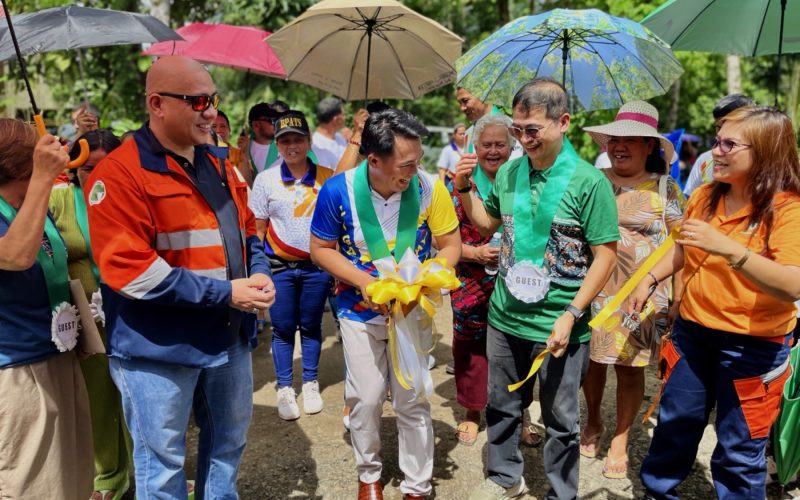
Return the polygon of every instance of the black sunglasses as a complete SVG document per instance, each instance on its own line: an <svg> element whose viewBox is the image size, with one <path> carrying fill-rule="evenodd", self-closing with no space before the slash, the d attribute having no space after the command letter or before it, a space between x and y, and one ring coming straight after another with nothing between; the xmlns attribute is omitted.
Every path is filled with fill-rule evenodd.
<svg viewBox="0 0 800 500"><path fill-rule="evenodd" d="M180 99L189 103L194 111L200 112L204 112L211 106L217 109L221 100L220 96L216 92L210 95L203 94L199 95L184 95L165 92L153 92L159 95Z"/></svg>

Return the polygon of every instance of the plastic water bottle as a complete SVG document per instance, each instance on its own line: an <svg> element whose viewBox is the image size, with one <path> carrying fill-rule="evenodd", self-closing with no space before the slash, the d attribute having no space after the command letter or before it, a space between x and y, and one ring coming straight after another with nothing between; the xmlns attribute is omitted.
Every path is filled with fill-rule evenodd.
<svg viewBox="0 0 800 500"><path fill-rule="evenodd" d="M502 244L501 240L502 236L500 232L495 232L491 239L489 243L489 248L500 248ZM485 266L485 270L486 274L492 276L498 274L498 269L496 265L490 264Z"/></svg>

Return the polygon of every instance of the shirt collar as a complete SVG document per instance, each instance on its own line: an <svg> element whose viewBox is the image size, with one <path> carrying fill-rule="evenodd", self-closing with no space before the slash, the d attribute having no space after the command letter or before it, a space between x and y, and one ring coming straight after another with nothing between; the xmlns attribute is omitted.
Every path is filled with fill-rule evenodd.
<svg viewBox="0 0 800 500"><path fill-rule="evenodd" d="M308 168L306 172L300 180L301 183L311 187L315 186L317 167L314 162L307 158ZM298 180L292 175L284 159L281 163L280 170L281 168L281 179L284 183L295 182Z"/></svg>
<svg viewBox="0 0 800 500"><path fill-rule="evenodd" d="M189 159L181 156L163 146L149 127L149 120L140 128L141 133L136 136L137 141L140 146L145 146L146 150L151 154L147 156L154 156L162 161L155 161L157 169L167 169L165 161L167 156L170 156L180 164L182 164ZM205 158L209 149L209 145L204 144L194 146L194 156L191 160L192 165L196 165L199 159Z"/></svg>

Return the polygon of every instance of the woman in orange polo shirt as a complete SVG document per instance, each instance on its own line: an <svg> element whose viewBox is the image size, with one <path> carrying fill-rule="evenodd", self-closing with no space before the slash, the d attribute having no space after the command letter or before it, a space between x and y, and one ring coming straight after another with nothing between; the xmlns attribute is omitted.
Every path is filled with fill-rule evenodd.
<svg viewBox="0 0 800 500"><path fill-rule="evenodd" d="M670 341L661 346L666 371L658 421L647 457L642 464L641 477L649 498L678 499L676 488L690 472L711 410L716 407L716 431L718 443L711 460L711 469L718 498L766 498L766 472L765 449L771 426L778 414L783 385L789 374L788 355L797 313L793 302L800 297L800 168L792 124L787 116L772 107L745 107L725 116L712 150L714 182L696 191L689 201L677 246L655 266L630 299L631 309L640 311L653 287L683 267L684 291Z"/></svg>

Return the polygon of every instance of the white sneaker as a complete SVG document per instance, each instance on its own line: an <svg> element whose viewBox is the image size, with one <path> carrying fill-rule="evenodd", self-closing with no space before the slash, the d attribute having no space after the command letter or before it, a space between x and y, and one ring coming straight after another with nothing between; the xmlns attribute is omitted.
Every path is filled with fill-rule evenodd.
<svg viewBox="0 0 800 500"><path fill-rule="evenodd" d="M288 387L282 387L277 390L277 398L278 414L281 419L289 421L298 419L300 416L300 411L296 401L296 396L292 387L286 386Z"/></svg>
<svg viewBox="0 0 800 500"><path fill-rule="evenodd" d="M305 414L315 414L321 412L323 408L323 401L320 394L318 381L314 380L314 381L305 382L302 387L303 403Z"/></svg>

